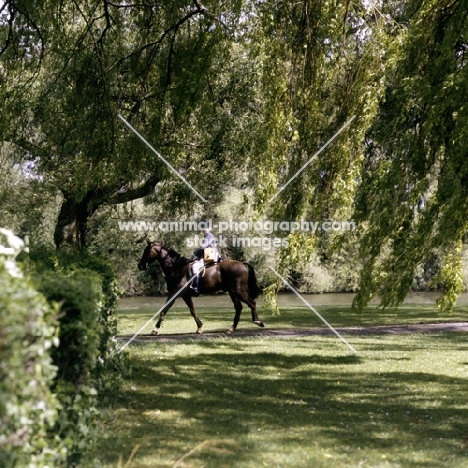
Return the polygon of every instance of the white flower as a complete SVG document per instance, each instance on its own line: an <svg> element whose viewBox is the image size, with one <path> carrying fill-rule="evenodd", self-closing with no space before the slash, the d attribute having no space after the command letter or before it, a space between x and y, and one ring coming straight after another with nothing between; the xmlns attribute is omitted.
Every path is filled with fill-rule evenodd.
<svg viewBox="0 0 468 468"><path fill-rule="evenodd" d="M15 254L17 254L24 248L25 244L23 240L15 235L11 230L0 228L0 233L6 236L8 245L15 251Z"/></svg>
<svg viewBox="0 0 468 468"><path fill-rule="evenodd" d="M14 277L19 278L23 277L21 270L18 267L14 261L8 260L4 262L4 265L9 274Z"/></svg>
<svg viewBox="0 0 468 468"><path fill-rule="evenodd" d="M22 272L16 264L14 260L19 253L24 250L25 244L23 240L16 236L14 234L11 230L0 228L0 234L3 234L6 238L7 243L8 247L0 245L0 256L6 257L7 259L0 258L0 262L2 261L7 271L11 276L19 278L23 277Z"/></svg>
<svg viewBox="0 0 468 468"><path fill-rule="evenodd" d="M10 247L6 247L2 245L0 245L0 255L13 256L15 252L13 248Z"/></svg>

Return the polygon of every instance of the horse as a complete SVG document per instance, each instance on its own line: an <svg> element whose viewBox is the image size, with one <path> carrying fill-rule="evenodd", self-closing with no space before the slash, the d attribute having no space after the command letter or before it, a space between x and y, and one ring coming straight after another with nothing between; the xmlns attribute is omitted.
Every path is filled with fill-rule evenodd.
<svg viewBox="0 0 468 468"><path fill-rule="evenodd" d="M235 315L233 324L225 333L232 334L237 328L243 307L242 302L248 305L251 310L253 323L260 327L265 327L264 322L259 319L256 309L256 299L259 293L255 272L253 268L249 263L232 260L223 260L222 262L207 266L199 281L199 290L201 294L221 291L228 292L235 308ZM196 333L201 335L203 324L195 309L192 298L193 292L187 285L189 281L188 274L191 262L171 248L165 246L160 242L153 242L147 239L147 245L138 264L139 271L144 270L152 263L157 261L162 269L167 283L168 293L168 299L161 312L160 317L151 333L157 335L167 312L179 296L183 299L196 323L197 327Z"/></svg>

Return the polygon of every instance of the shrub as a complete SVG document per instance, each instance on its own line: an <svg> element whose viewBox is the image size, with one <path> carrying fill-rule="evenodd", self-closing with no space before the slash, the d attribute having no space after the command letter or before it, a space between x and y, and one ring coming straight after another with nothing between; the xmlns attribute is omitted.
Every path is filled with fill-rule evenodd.
<svg viewBox="0 0 468 468"><path fill-rule="evenodd" d="M57 367L57 376L53 388L57 395L62 407L57 422L56 430L68 448L67 466L76 466L91 447L95 435L96 397L97 392L92 384L91 376L96 364L103 327L99 320L99 307L102 298L101 281L97 275L91 276L89 272L72 272L68 275L52 271L43 274L40 280L39 288L49 302L57 304L59 314L60 340L58 347L54 348L51 353L54 363Z"/></svg>
<svg viewBox="0 0 468 468"><path fill-rule="evenodd" d="M51 361L50 351L57 342L58 329L54 311L47 303L43 296L32 288L28 281L22 277L13 258L6 258L0 254L0 428L0 467L23 466L33 467L60 466L65 463L66 451L59 438L55 435L53 430L58 420L59 402L51 390L56 374L56 368Z"/></svg>
<svg viewBox="0 0 468 468"><path fill-rule="evenodd" d="M54 389L62 406L55 429L68 448L67 466L77 466L83 462L85 455L91 451L96 435L96 422L98 410L98 397L105 395L105 389L112 388L114 392L120 382L120 372L123 368L122 355L114 355L113 350L116 345L113 339L117 331L116 308L118 293L115 276L112 269L105 261L84 252L67 253L43 250L31 253L32 264L38 288L51 304L56 304L59 313L60 345L52 351L53 361L58 369Z"/></svg>
<svg viewBox="0 0 468 468"><path fill-rule="evenodd" d="M117 333L117 315L116 311L119 294L118 284L115 270L108 260L84 251L68 252L58 252L54 250L39 249L31 253L31 263L38 276L50 274L51 270L62 277L78 273L82 276L88 276L101 294L97 308L95 312L97 320L101 323L102 327L100 334L99 349L99 354L96 361L95 376L107 369L121 368L122 364L116 357L115 353L117 349L114 339Z"/></svg>
<svg viewBox="0 0 468 468"><path fill-rule="evenodd" d="M67 449L67 467L92 462L84 457L91 452L96 433L96 423L98 415L98 398L105 398L107 389L115 391L121 383L121 373L125 368L122 354L116 354L116 343L114 339L117 332L117 319L116 313L118 294L116 275L111 265L105 260L83 251L73 252L58 252L54 250L40 249L31 253L31 263L38 288L51 304L55 304L58 309L59 335L60 345L52 351L53 362L58 368L54 388L61 405L55 429Z"/></svg>

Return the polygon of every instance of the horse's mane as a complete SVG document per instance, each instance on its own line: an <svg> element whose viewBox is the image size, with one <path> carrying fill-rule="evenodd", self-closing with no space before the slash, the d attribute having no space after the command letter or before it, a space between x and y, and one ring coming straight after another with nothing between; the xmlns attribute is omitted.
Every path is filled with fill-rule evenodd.
<svg viewBox="0 0 468 468"><path fill-rule="evenodd" d="M167 253L171 258L177 262L177 261L184 260L189 261L188 259L184 257L173 249L172 248L162 244L161 247L161 248L165 249Z"/></svg>

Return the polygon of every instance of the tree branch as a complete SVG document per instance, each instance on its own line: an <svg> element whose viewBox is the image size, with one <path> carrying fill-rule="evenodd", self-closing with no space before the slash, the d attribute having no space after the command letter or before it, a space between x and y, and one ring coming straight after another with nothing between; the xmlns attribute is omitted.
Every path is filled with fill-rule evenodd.
<svg viewBox="0 0 468 468"><path fill-rule="evenodd" d="M197 9L189 12L174 25L164 31L164 32L158 40L144 45L130 54L118 60L113 64L108 67L104 72L108 72L125 61L132 57L139 54L148 48L156 46L161 44L167 35L172 31L177 31L180 27L183 24L187 21L193 16L202 13L201 11Z"/></svg>
<svg viewBox="0 0 468 468"><path fill-rule="evenodd" d="M1 14L3 11L7 6L10 7L9 11L10 15L8 20L8 24L9 28L8 31L8 35L5 41L4 45L0 51L0 55L1 55L6 51L10 44L12 40L13 36L13 25L15 16L15 12L12 8L9 2L5 2L5 3L1 9L0 12Z"/></svg>
<svg viewBox="0 0 468 468"><path fill-rule="evenodd" d="M106 203L113 205L117 204L126 203L137 199L142 198L149 194L153 191L155 187L161 180L159 175L155 174L151 176L144 182L136 188L124 191L119 191L115 193L101 202Z"/></svg>
<svg viewBox="0 0 468 468"><path fill-rule="evenodd" d="M109 30L110 30L112 26L111 17L109 10L109 5L107 1L103 0L104 6L104 14L106 21L106 25L101 34L101 36L97 42L97 44L101 45L102 47L102 44L108 31Z"/></svg>
<svg viewBox="0 0 468 468"><path fill-rule="evenodd" d="M198 1L200 0L193 0L195 5L201 14L202 14L214 21L220 24L226 29L228 33L232 34L232 32L226 24L218 18L208 12L208 10Z"/></svg>

